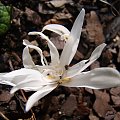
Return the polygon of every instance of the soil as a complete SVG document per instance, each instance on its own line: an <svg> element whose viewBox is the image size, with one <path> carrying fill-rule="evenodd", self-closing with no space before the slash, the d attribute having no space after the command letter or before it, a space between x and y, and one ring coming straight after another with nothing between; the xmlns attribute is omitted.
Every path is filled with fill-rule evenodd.
<svg viewBox="0 0 120 120"><path fill-rule="evenodd" d="M0 72L9 72L23 67L22 60L22 52L24 47L22 43L25 38L42 49L45 56L49 61L49 50L46 41L42 40L39 36L28 36L28 32L33 31L41 31L42 27L48 24L62 24L70 30L75 20L81 9L81 8L85 8L86 14L83 27L81 38L78 49L74 58L71 65L75 64L83 59L87 59L90 55L96 46L104 42L107 44L99 59L86 69L90 70L99 67L113 67L119 71L120 71L120 6L120 0L108 0L108 2L104 2L103 0L51 0L53 1L45 0L1 0L2 4L6 6L11 6L12 12L9 13L11 18L10 23L7 31L0 35ZM32 110L26 113L25 108L26 99L34 92L25 92L20 90L13 95L9 94L11 86L4 85L0 85L0 120L64 120L120 120L120 87L113 88L109 89L98 90L94 90L86 88L75 88L59 87L43 98L36 103ZM46 31L46 33L51 39L51 40L56 46L60 53L63 48L64 42L60 40L59 36L50 32ZM31 52L33 59L36 64L41 64L39 56L36 52L31 50Z"/></svg>

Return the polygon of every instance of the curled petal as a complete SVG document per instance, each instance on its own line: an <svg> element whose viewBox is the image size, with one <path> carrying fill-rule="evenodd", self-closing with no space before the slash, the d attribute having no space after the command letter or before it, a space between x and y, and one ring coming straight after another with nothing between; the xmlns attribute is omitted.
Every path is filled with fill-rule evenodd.
<svg viewBox="0 0 120 120"><path fill-rule="evenodd" d="M59 64L59 54L57 49L53 43L52 43L48 37L41 32L30 32L27 34L32 35L40 35L43 39L47 40L49 48L50 48L51 61L51 65L52 64L54 65Z"/></svg>
<svg viewBox="0 0 120 120"><path fill-rule="evenodd" d="M31 68L35 67L35 65L29 52L29 49L27 45L23 50L22 58L23 60L23 64L25 68Z"/></svg>
<svg viewBox="0 0 120 120"><path fill-rule="evenodd" d="M42 53L42 50L38 47L34 45L33 45L27 40L23 40L23 44L28 47L34 49L38 52L41 57L41 61L42 65L45 65L44 61L42 60L45 59Z"/></svg>
<svg viewBox="0 0 120 120"><path fill-rule="evenodd" d="M42 32L46 30L48 30L56 33L60 35L66 34L70 34L70 32L67 28L62 25L56 24L49 24L45 26L44 26L42 30Z"/></svg>
<svg viewBox="0 0 120 120"><path fill-rule="evenodd" d="M34 93L34 94L30 96L27 102L26 107L26 111L29 111L34 104L40 99L42 98L53 90L58 86L56 85L48 85L43 87L38 91Z"/></svg>
<svg viewBox="0 0 120 120"><path fill-rule="evenodd" d="M42 74L43 70L43 69L47 69L49 67L47 66L43 66L35 65L29 52L29 49L27 45L23 50L23 54L22 57L23 61L23 65L24 67L29 69L29 68L40 71ZM44 60L45 60L45 59L44 58Z"/></svg>
<svg viewBox="0 0 120 120"><path fill-rule="evenodd" d="M79 42L82 28L84 18L85 12L85 11L83 8L80 13L76 19L74 23L69 37L68 40L67 40L63 50L60 58L60 62L62 66L69 65L73 58L76 52Z"/></svg>
<svg viewBox="0 0 120 120"><path fill-rule="evenodd" d="M80 73L80 74L75 76L71 78L71 80L67 82L62 84L63 86L72 87L85 87L95 89L102 89L114 87L120 86L120 73L116 70L112 68L102 67L104 68L97 68L88 72L84 73Z"/></svg>

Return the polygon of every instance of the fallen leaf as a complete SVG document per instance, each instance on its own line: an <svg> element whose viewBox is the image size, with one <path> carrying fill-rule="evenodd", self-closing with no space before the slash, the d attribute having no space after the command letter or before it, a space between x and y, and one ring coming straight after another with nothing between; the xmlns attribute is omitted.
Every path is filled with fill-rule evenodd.
<svg viewBox="0 0 120 120"><path fill-rule="evenodd" d="M98 17L95 11L91 11L91 12L86 14L86 27L85 25L87 33L88 35L87 34L88 38L87 38L91 44L92 43L94 42L97 46L98 45L104 42L105 39L103 33L103 29Z"/></svg>
<svg viewBox="0 0 120 120"><path fill-rule="evenodd" d="M73 112L77 107L77 103L76 96L72 94L67 98L67 100L65 102L62 106L60 110L61 112L62 113L68 116L70 116L74 113Z"/></svg>

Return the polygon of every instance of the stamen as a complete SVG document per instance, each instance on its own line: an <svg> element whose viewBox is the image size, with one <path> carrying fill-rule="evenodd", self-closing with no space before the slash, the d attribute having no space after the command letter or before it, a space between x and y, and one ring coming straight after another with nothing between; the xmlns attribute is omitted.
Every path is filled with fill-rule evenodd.
<svg viewBox="0 0 120 120"><path fill-rule="evenodd" d="M58 82L58 84L62 84L70 81L72 79L65 77L67 78L60 79Z"/></svg>
<svg viewBox="0 0 120 120"><path fill-rule="evenodd" d="M64 34L61 36L61 40L63 40L67 41L69 38L69 34Z"/></svg>
<svg viewBox="0 0 120 120"><path fill-rule="evenodd" d="M55 79L55 76L49 75L46 77L49 79Z"/></svg>

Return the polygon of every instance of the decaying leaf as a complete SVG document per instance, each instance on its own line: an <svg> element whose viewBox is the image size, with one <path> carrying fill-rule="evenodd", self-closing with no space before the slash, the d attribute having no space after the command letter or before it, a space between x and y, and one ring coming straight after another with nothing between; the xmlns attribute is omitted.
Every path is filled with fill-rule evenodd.
<svg viewBox="0 0 120 120"><path fill-rule="evenodd" d="M105 39L103 33L103 29L101 24L95 11L92 11L86 15L86 20L87 24L86 27L86 31L88 35L88 38L86 39L88 39L90 43L96 43L94 44L98 45L104 42Z"/></svg>
<svg viewBox="0 0 120 120"><path fill-rule="evenodd" d="M73 1L71 0L54 0L46 2L48 6L53 8L53 7L57 8L62 7L67 3L71 3Z"/></svg>

